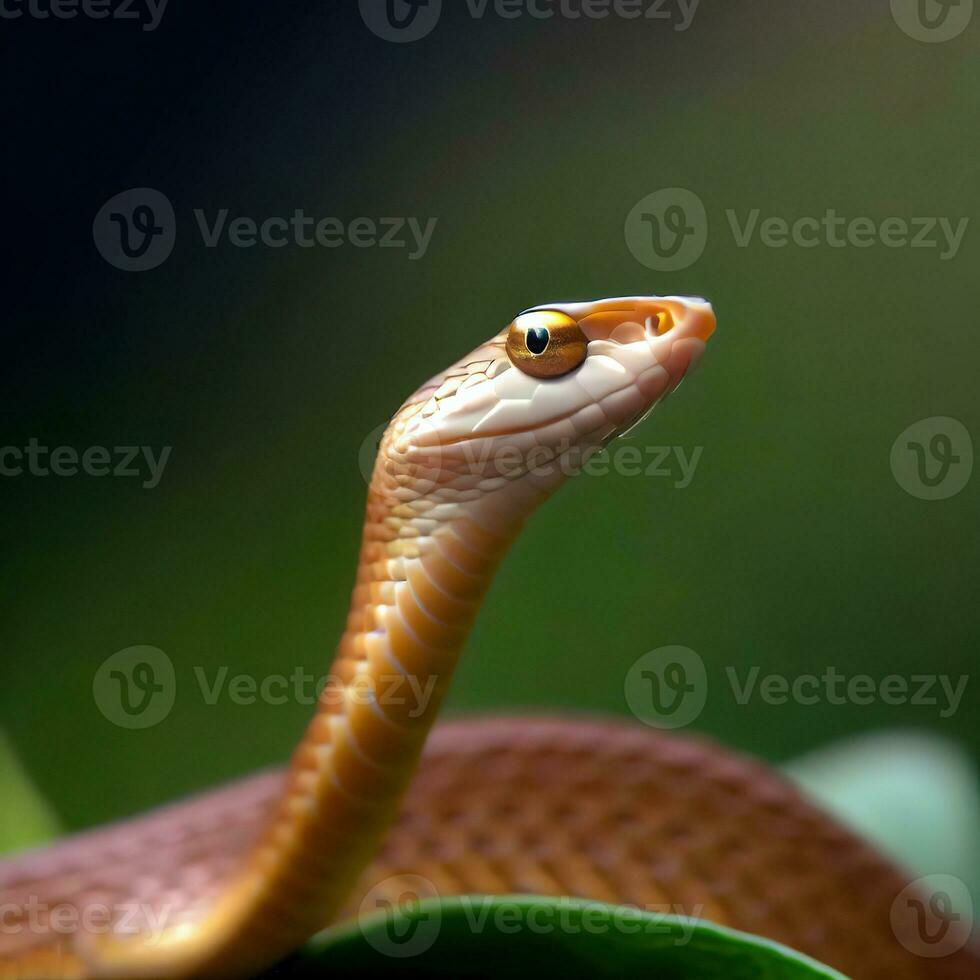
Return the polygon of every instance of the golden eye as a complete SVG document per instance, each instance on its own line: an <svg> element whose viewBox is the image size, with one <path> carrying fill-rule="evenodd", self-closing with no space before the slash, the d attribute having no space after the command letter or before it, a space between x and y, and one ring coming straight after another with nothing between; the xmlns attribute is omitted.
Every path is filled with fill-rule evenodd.
<svg viewBox="0 0 980 980"><path fill-rule="evenodd" d="M522 372L537 378L554 378L568 373L578 367L587 357L588 340L576 322L566 315L557 311L536 311L521 315L512 324L507 335L506 348L510 361Z"/></svg>

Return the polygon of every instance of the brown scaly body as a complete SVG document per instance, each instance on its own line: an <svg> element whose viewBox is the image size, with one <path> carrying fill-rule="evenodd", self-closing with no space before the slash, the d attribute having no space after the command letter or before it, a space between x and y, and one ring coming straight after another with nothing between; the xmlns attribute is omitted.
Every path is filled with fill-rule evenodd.
<svg viewBox="0 0 980 980"><path fill-rule="evenodd" d="M416 891L424 878L438 895L527 893L577 896L694 916L772 938L832 965L856 980L964 980L980 975L980 960L969 950L939 959L923 959L907 951L892 932L889 912L907 878L863 842L806 801L773 770L702 741L659 734L634 725L579 720L511 719L447 723L435 729L396 821L339 918L355 916L364 895L398 901L406 875ZM0 906L25 905L31 897L46 905L99 903L120 908L137 901L161 914L170 906L189 907L217 892L255 841L282 788L283 772L261 774L210 793L0 864ZM0 977L53 979L52 936L5 932L0 939ZM82 963L68 959L64 976L86 976Z"/></svg>

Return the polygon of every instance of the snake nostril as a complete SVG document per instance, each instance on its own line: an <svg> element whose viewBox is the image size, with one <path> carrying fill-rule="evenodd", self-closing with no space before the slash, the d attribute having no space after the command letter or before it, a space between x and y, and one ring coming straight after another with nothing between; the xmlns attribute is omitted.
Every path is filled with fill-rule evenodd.
<svg viewBox="0 0 980 980"><path fill-rule="evenodd" d="M675 323L674 318L668 310L656 310L646 317L646 330L649 337L653 338L664 335L674 327Z"/></svg>

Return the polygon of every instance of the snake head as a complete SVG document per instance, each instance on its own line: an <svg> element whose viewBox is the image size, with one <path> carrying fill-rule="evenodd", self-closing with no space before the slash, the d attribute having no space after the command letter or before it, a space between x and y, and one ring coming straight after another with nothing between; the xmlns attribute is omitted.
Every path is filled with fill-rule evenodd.
<svg viewBox="0 0 980 980"><path fill-rule="evenodd" d="M550 490L614 437L627 431L676 386L699 360L717 323L710 303L699 298L649 296L542 305L521 313L504 330L419 389L396 414L382 441L372 487L405 500L424 494L445 501L464 502L522 480Z"/></svg>

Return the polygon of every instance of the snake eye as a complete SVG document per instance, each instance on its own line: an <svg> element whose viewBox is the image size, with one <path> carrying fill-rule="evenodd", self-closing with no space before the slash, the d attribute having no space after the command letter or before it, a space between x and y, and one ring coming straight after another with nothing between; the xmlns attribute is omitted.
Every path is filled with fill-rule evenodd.
<svg viewBox="0 0 980 980"><path fill-rule="evenodd" d="M511 362L524 373L539 378L554 378L568 373L578 367L586 359L588 341L575 320L557 311L534 311L520 316L512 323L507 336L506 349Z"/></svg>

